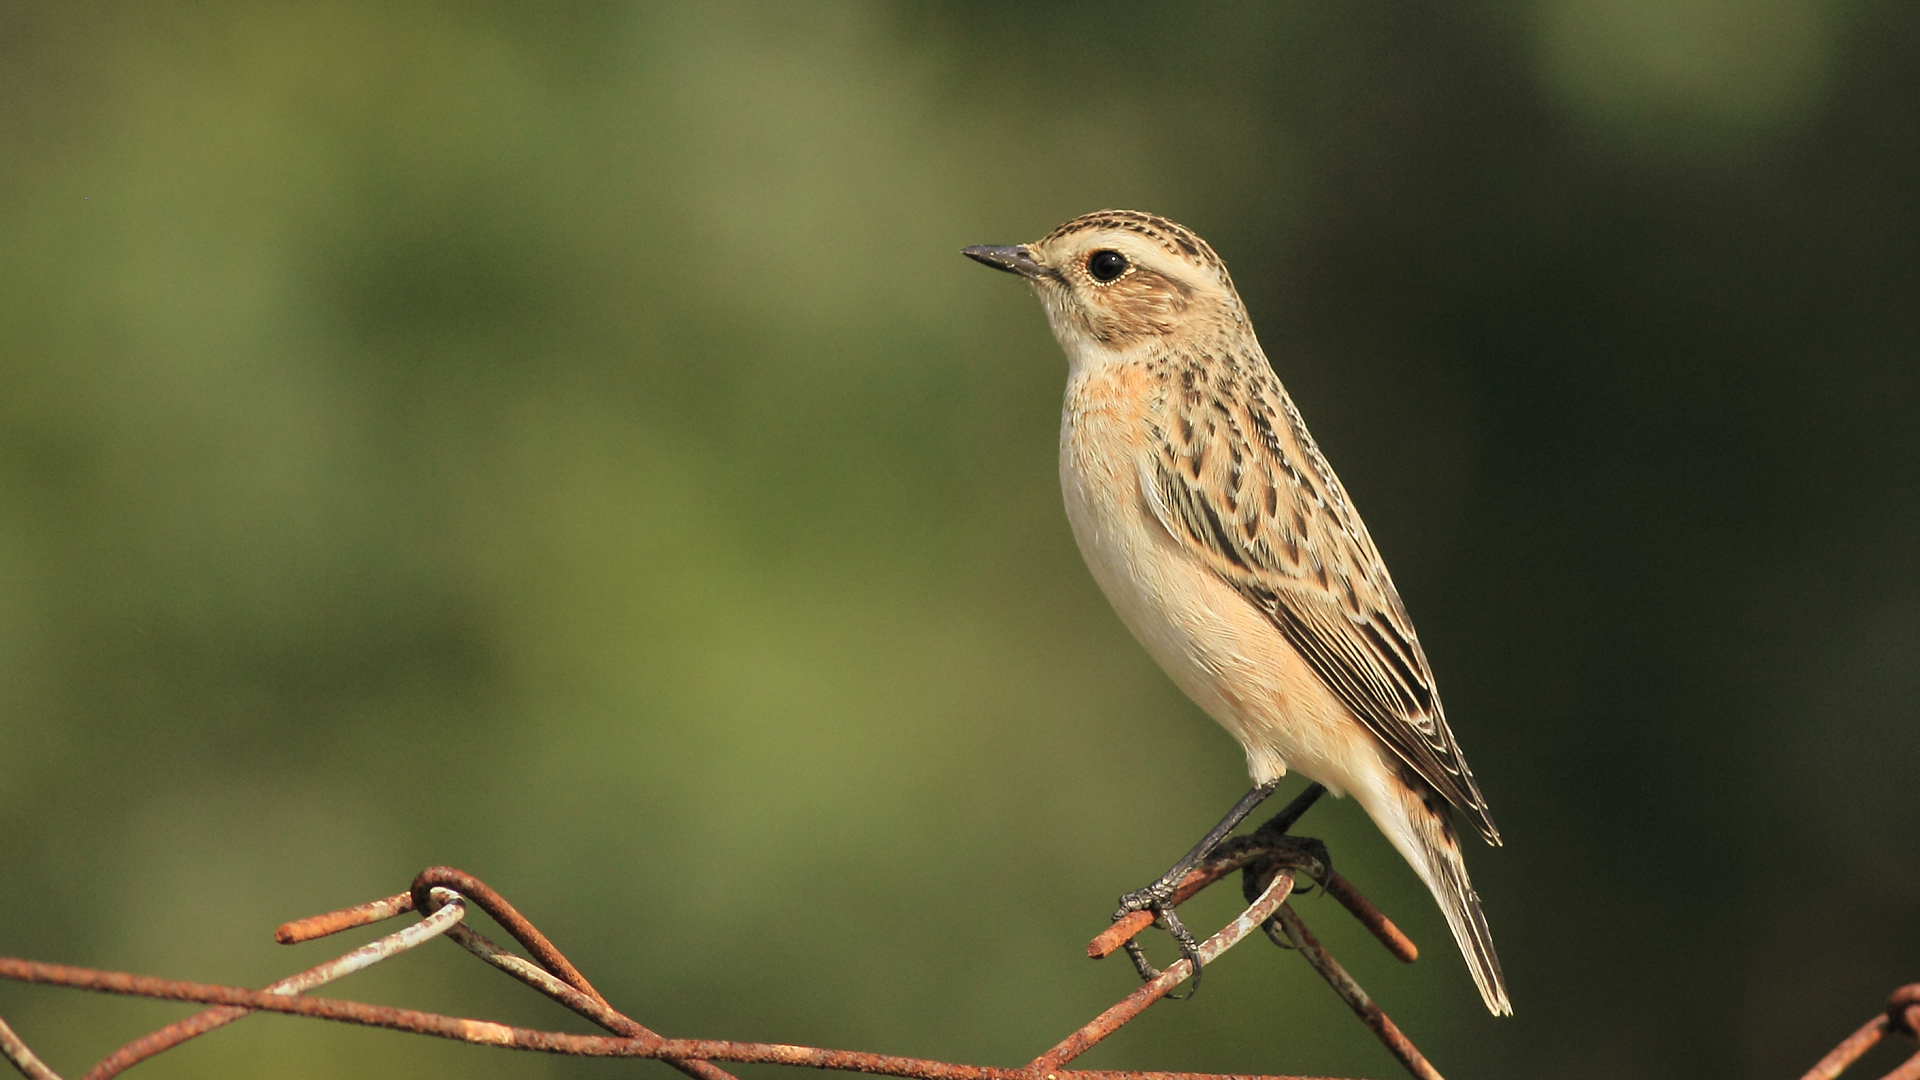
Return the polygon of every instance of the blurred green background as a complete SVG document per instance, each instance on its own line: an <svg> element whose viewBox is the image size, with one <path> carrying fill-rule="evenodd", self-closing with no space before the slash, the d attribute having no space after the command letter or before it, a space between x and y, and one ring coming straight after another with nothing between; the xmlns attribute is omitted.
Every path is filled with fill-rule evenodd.
<svg viewBox="0 0 1920 1080"><path fill-rule="evenodd" d="M1328 902L1302 913L1443 1070L1454 1077L1795 1076L1920 970L1920 13L1913 4L1709 0L1233 6L436 4L54 5L0 2L0 953L256 986L332 953L270 944L275 922L399 891L421 866L459 864L512 897L630 1014L671 1035L789 1041L999 1064L1021 1063L1131 988L1129 970L1080 955L1119 895L1162 869L1244 789L1240 753L1132 643L1083 569L1060 510L1054 459L1064 362L1027 290L958 256L963 244L1023 241L1097 207L1149 208L1195 227L1228 259L1267 347L1392 564L1509 846L1468 854L1510 976L1517 1018L1487 1017L1427 895L1351 803L1325 804L1304 825L1426 950L1403 969ZM1398 1069L1301 961L1255 940L1218 963L1196 1001L1159 1006L1083 1060L1086 1066L1396 1077ZM146 1077L663 1076L660 1064L565 1061L262 1016L143 1065ZM579 1030L582 1026L444 945L341 984L343 995ZM5 983L0 1013L64 1072L185 1010ZM1195 905L1208 926L1235 909L1227 888Z"/></svg>

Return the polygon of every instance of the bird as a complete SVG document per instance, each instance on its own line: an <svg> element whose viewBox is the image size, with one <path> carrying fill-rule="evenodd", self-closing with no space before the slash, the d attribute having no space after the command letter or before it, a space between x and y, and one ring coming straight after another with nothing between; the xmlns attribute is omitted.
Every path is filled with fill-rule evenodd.
<svg viewBox="0 0 1920 1080"><path fill-rule="evenodd" d="M1067 516L1083 558L1119 617L1176 684L1243 746L1253 787L1207 837L1155 883L1122 898L1121 912L1154 911L1200 972L1195 946L1169 905L1175 885L1275 789L1289 768L1358 803L1433 894L1487 1007L1496 1017L1512 1012L1497 952L1462 856L1456 814L1495 847L1502 839L1445 716L1427 657L1375 543L1263 351L1223 260L1190 229L1149 212L1105 210L1073 218L1032 244L969 246L962 254L1029 282L1069 363L1058 463Z"/></svg>

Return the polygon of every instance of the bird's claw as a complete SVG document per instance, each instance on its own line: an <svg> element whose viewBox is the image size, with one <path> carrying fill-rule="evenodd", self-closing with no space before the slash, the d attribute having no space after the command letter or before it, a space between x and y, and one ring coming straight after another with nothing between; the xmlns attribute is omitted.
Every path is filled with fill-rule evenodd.
<svg viewBox="0 0 1920 1080"><path fill-rule="evenodd" d="M1164 879L1144 888L1123 896L1114 917L1116 921L1138 911L1149 911L1155 916L1155 924L1168 932L1190 965L1192 986L1185 996L1191 996L1199 986L1202 968L1198 942L1180 919L1170 902L1178 884ZM1143 981L1150 981L1162 974L1147 959L1143 950L1135 940L1129 940L1124 947Z"/></svg>
<svg viewBox="0 0 1920 1080"><path fill-rule="evenodd" d="M1164 877L1143 888L1123 895L1119 900L1119 907L1114 916L1115 921L1137 911L1152 911L1157 918L1170 911L1169 903L1178 887L1178 879Z"/></svg>

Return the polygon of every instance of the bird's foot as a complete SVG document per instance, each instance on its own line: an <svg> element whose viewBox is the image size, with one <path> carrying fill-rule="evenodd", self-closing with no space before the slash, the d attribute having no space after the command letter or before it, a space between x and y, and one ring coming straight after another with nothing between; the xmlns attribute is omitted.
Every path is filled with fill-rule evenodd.
<svg viewBox="0 0 1920 1080"><path fill-rule="evenodd" d="M1165 874L1146 887L1121 897L1115 921L1141 911L1152 912L1155 922L1171 935L1190 964L1193 986L1197 990L1201 976L1202 963L1197 942L1175 913L1173 900L1187 873L1214 853L1233 831L1279 784L1276 778L1257 784L1178 862ZM1325 790L1313 784L1285 811L1263 827L1281 835ZM1125 946L1143 980L1152 980L1160 974L1146 959L1140 947L1131 940Z"/></svg>
<svg viewBox="0 0 1920 1080"><path fill-rule="evenodd" d="M1202 964L1197 941L1178 916L1171 901L1181 879L1185 876L1183 871L1179 878L1163 878L1142 889L1123 895L1114 917L1116 921L1135 912L1148 911L1155 916L1155 924L1168 932L1191 967L1193 985L1186 996L1197 990L1201 976ZM1136 939L1126 942L1126 950L1143 981L1150 981L1162 974L1147 959Z"/></svg>
<svg viewBox="0 0 1920 1080"><path fill-rule="evenodd" d="M1306 877L1324 887L1333 871L1330 855L1323 841L1316 838L1270 832L1264 826L1251 835L1254 841L1269 849L1270 854L1248 866L1249 873L1243 876L1243 891L1250 903L1264 888L1264 881L1255 889L1255 879L1271 875L1263 872L1271 868L1281 867L1302 871ZM1293 893L1300 896L1312 890L1311 885L1296 884Z"/></svg>
<svg viewBox="0 0 1920 1080"><path fill-rule="evenodd" d="M1324 891L1333 873L1330 856L1323 841L1316 838L1296 836L1270 828L1275 823L1270 822L1253 834L1253 838L1268 846L1270 854L1247 865L1242 872L1242 894L1250 905L1266 890L1275 873L1284 868L1300 871ZM1276 946L1290 950L1296 948L1281 931L1276 917L1270 917L1263 925L1263 930ZM1310 893L1313 886L1301 883L1297 875L1290 895L1298 896Z"/></svg>

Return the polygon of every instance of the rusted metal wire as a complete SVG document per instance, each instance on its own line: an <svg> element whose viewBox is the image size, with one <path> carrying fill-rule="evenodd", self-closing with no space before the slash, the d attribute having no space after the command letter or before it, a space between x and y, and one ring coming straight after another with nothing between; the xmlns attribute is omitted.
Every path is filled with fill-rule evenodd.
<svg viewBox="0 0 1920 1080"><path fill-rule="evenodd" d="M413 893L409 891L346 909L326 913L286 923L276 929L275 940L282 945L296 944L341 932L345 930L382 921L414 909Z"/></svg>
<svg viewBox="0 0 1920 1080"><path fill-rule="evenodd" d="M1136 1016L1179 984L1192 976L1193 970L1190 960L1183 958L1030 1063L1028 1067L1035 1076L1050 1073L1087 1050ZM1202 965L1209 963L1269 919L1291 892L1294 882L1290 872L1277 873L1260 897L1230 925L1201 945L1198 956Z"/></svg>
<svg viewBox="0 0 1920 1080"><path fill-rule="evenodd" d="M256 1011L332 1020L467 1042L596 1057L645 1057L667 1062L705 1080L733 1080L714 1060L846 1070L925 1080L1198 1080L1207 1075L1178 1072L1084 1072L1062 1068L1191 975L1186 961L1181 961L1023 1068L996 1068L776 1043L669 1040L616 1010L533 923L471 873L434 866L418 875L409 892L279 926L274 938L293 945L418 910L423 922L259 991L0 957L0 978L214 1006L122 1047L87 1073L86 1080L105 1080L157 1053ZM612 1034L585 1036L305 994L309 990L434 938L442 935ZM1270 868L1263 892L1236 920L1201 946L1202 963L1209 963L1274 916L1295 883L1292 871ZM1270 844L1240 844L1210 863L1187 896L1235 869L1285 861L1323 870L1319 861ZM1 1021L0 1050L30 1080L61 1080ZM533 957L520 957L461 923L468 902L485 911ZM1297 1080L1275 1075L1261 1080Z"/></svg>
<svg viewBox="0 0 1920 1080"><path fill-rule="evenodd" d="M267 986L265 992L291 996L336 980L412 948L454 928L466 913L464 901L456 894L440 889L442 907L424 920L328 962ZM250 1010L232 1006L217 1006L174 1023L124 1045L91 1068L82 1080L109 1080L131 1066L197 1036L244 1017Z"/></svg>
<svg viewBox="0 0 1920 1080"><path fill-rule="evenodd" d="M334 999L282 995L248 989L162 979L0 958L0 977L162 999L231 1005L437 1036L467 1043L586 1056L663 1059L675 1057L786 1065L899 1076L920 1080L1034 1080L1030 1069L979 1067L920 1059L790 1045L707 1040L605 1037L533 1030L491 1022ZM1098 1074L1054 1071L1059 1080L1079 1080L1100 1074L1115 1080L1162 1080L1175 1076L1203 1077L1209 1074L1111 1072ZM1250 1080L1303 1080L1291 1077L1263 1077Z"/></svg>
<svg viewBox="0 0 1920 1080"><path fill-rule="evenodd" d="M1419 948L1386 916L1376 908L1345 878L1337 872L1329 871L1322 884L1327 893L1349 910L1395 957L1407 964L1418 960Z"/></svg>
<svg viewBox="0 0 1920 1080"><path fill-rule="evenodd" d="M436 886L454 889L478 905L530 953L544 971L591 1000L595 1007L590 1010L562 999L544 985L530 984L606 1030L632 1038L659 1039L658 1034L614 1009L559 950L507 900L477 878L453 867L438 866L423 870L414 880L410 894L416 908L433 903L432 891ZM696 1058L673 1055L664 1058L670 1066L697 1080L738 1080L731 1073ZM489 951L496 957L505 953L488 943ZM488 954L469 948L488 960Z"/></svg>
<svg viewBox="0 0 1920 1080"><path fill-rule="evenodd" d="M1890 1032L1920 1039L1920 982L1897 988L1890 997L1886 1009L1844 1040L1803 1076L1802 1080L1834 1080ZM1916 1054L1885 1076L1881 1080L1920 1080L1920 1054Z"/></svg>
<svg viewBox="0 0 1920 1080"><path fill-rule="evenodd" d="M500 895L478 879L452 867L436 866L422 871L414 880L411 891L416 910L427 911L435 902L432 889L437 886L455 890L473 901L527 949L541 966L577 990L604 1004L605 1000L563 954L528 920Z"/></svg>
<svg viewBox="0 0 1920 1080"><path fill-rule="evenodd" d="M1444 1080L1441 1075L1383 1011L1307 929L1292 905L1283 905L1268 927L1269 936L1275 935L1275 926L1329 984L1408 1071L1419 1080Z"/></svg>
<svg viewBox="0 0 1920 1080"><path fill-rule="evenodd" d="M1272 821L1255 833L1225 841L1216 852L1188 873L1176 890L1170 903L1178 906L1221 878L1254 865L1269 870L1278 866L1307 873L1347 909L1397 958L1408 964L1418 959L1418 947L1344 877L1326 865L1314 846L1280 832L1270 832ZM1098 959L1110 955L1154 923L1153 913L1141 910L1119 919L1088 943L1088 956Z"/></svg>
<svg viewBox="0 0 1920 1080"><path fill-rule="evenodd" d="M0 957L0 978L213 1006L121 1047L90 1069L83 1080L106 1080L155 1054L259 1010L430 1035L475 1044L584 1056L657 1059L703 1080L734 1080L715 1061L774 1064L932 1080L1326 1080L1322 1078L1062 1069L1192 974L1184 958L1024 1067L1003 1068L783 1044L664 1038L613 1008L560 951L504 898L474 877L447 866L422 871L407 893L285 924L275 934L281 943L300 943L418 910L423 921L260 990L165 979ZM1239 869L1252 905L1200 948L1201 961L1209 964L1257 927L1304 957L1417 1079L1441 1080L1437 1071L1308 930L1288 900L1301 871L1313 877L1398 957L1412 961L1416 948L1345 879L1332 872L1317 844L1275 834L1269 827L1232 840L1182 882L1175 904ZM612 1034L590 1035L535 1030L488 1021L308 995L304 992L416 947L441 935ZM1834 1080L1890 1032L1920 1038L1920 982L1896 989L1884 1010L1823 1058L1802 1080ZM62 1080L1 1019L0 1054L29 1080ZM534 957L520 957L463 924L468 903L480 907ZM1089 955L1107 956L1144 928L1124 919L1090 944ZM1913 1056L1881 1080L1920 1080L1920 1055ZM1275 823L1299 816L1292 806Z"/></svg>
<svg viewBox="0 0 1920 1080"><path fill-rule="evenodd" d="M44 1064L4 1021L0 1018L0 1056L4 1056L27 1080L61 1080L57 1073Z"/></svg>
<svg viewBox="0 0 1920 1080"><path fill-rule="evenodd" d="M1886 1015L1892 1028L1910 1037L1920 1039L1920 982L1899 988L1890 997Z"/></svg>
<svg viewBox="0 0 1920 1080"><path fill-rule="evenodd" d="M415 911L424 921L261 990L158 978L0 957L0 978L214 1006L118 1049L87 1072L85 1080L108 1080L135 1063L254 1011L275 1012L429 1035L476 1044L584 1056L658 1059L702 1080L734 1080L716 1061L785 1065L906 1077L910 1080L1230 1080L1208 1074L1066 1070L1062 1068L1192 975L1189 963L1181 960L1023 1068L999 1068L795 1045L665 1038L616 1010L535 926L485 883L449 866L422 871L407 893L285 924L274 935L284 944L307 941ZM483 960L607 1031L607 1036L541 1031L482 1020L308 995L306 991L431 940L444 935ZM1247 872L1250 907L1200 948L1202 963L1211 962L1254 930L1288 918L1286 903L1300 870L1343 885L1346 906L1390 948L1398 931L1353 888L1331 874L1317 845L1263 832L1231 841L1183 885L1180 901L1236 869ZM0 1020L0 1054L31 1080L61 1079ZM479 907L528 952L530 960L496 944L462 922L468 904ZM1316 943L1301 951L1317 966L1331 960ZM1272 1076L1231 1080L1307 1080Z"/></svg>

